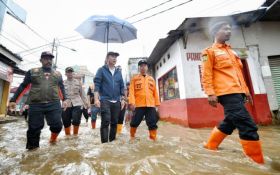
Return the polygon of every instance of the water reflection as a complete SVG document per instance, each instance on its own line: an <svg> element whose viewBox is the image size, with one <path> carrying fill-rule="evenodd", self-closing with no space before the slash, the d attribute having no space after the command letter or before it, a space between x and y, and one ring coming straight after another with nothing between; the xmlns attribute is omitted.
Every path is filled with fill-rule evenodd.
<svg viewBox="0 0 280 175"><path fill-rule="evenodd" d="M129 174L144 175L156 174L154 175L164 174L168 175L175 174L242 174L280 174L280 141L280 126L261 127L259 133L263 142L263 147L266 165L259 165L254 163L243 155L241 146L236 132L231 136L226 138L219 151L215 151L207 150L202 147L202 142L207 139L210 129L194 129L186 128L163 122L159 123L159 138L157 142L153 142L148 139L148 132L144 123L139 128L136 135L137 137L133 142L129 141L128 127L124 129L123 133L119 135L116 141L108 144L101 144L100 141L99 129L92 130L83 120L79 137L71 136L66 136L61 132L58 143L54 145L49 145L48 141L50 133L47 127L43 129L40 145L40 149L33 151L25 151L26 124L22 119L19 122L0 125L0 174L50 174L54 175L63 174L103 174L108 175Z"/></svg>

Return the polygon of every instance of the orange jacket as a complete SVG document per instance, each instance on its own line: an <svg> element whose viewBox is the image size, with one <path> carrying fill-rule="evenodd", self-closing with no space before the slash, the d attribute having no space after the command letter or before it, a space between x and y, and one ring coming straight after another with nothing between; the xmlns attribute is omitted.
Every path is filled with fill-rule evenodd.
<svg viewBox="0 0 280 175"><path fill-rule="evenodd" d="M135 105L137 107L153 107L158 106L161 104L160 103L155 82L153 78L151 76L147 75L145 77L140 74L133 77L130 83L129 90L129 104Z"/></svg>
<svg viewBox="0 0 280 175"><path fill-rule="evenodd" d="M204 90L207 95L214 95L219 96L228 94L239 93L243 93L247 94L249 91L247 86L244 80L242 70L243 66L241 61L237 54L232 50L230 46L226 44L222 44L214 43L211 47L204 50L202 54L202 82Z"/></svg>

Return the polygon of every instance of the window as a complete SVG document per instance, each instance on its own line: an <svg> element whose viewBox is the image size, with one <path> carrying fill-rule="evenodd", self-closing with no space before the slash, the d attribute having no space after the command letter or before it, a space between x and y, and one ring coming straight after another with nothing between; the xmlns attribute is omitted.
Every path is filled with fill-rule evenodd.
<svg viewBox="0 0 280 175"><path fill-rule="evenodd" d="M157 65L156 69L158 70L159 68Z"/></svg>
<svg viewBox="0 0 280 175"><path fill-rule="evenodd" d="M162 67L162 63L160 61L160 67Z"/></svg>
<svg viewBox="0 0 280 175"><path fill-rule="evenodd" d="M170 59L170 54L168 52L167 58Z"/></svg>
<svg viewBox="0 0 280 175"><path fill-rule="evenodd" d="M176 67L175 67L163 76L158 80L159 90L160 97L161 101L163 101L173 99L180 98L179 93L179 89L177 77L177 72Z"/></svg>
<svg viewBox="0 0 280 175"><path fill-rule="evenodd" d="M166 60L167 59L163 58L163 63L167 62L166 61Z"/></svg>

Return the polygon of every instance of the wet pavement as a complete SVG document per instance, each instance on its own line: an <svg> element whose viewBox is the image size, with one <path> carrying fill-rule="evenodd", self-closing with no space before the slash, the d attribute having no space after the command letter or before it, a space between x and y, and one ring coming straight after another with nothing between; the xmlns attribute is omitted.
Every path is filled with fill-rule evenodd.
<svg viewBox="0 0 280 175"><path fill-rule="evenodd" d="M117 140L111 143L105 144L100 144L100 135L99 130L100 120L97 124L98 129L93 130L83 120L81 126L79 136L65 136L63 131L59 136L57 144L51 146L48 142L50 132L46 125L42 132L40 144L40 148L34 151L25 151L27 123L21 118L18 122L3 124L0 125L0 174L18 174L23 175L32 174L71 175L84 174L121 175L125 174L138 175L153 175L192 174L196 175L204 174L239 175L244 174L265 175L273 175L280 174L280 126L260 127L259 133L263 143L263 149L266 163L262 166L254 163L243 155L237 132L227 138L221 145L221 149L217 151L211 151L203 148L203 143L207 138L211 129L191 129L168 123L163 122L159 122L158 141L154 142L149 140L147 128L143 121L136 134L136 138L132 143L129 139L128 126L125 126L122 134L118 135Z"/></svg>

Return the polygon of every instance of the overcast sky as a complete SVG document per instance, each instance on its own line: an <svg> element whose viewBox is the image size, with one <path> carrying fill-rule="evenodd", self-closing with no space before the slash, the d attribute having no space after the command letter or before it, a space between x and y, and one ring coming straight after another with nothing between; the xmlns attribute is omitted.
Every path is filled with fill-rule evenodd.
<svg viewBox="0 0 280 175"><path fill-rule="evenodd" d="M71 42L64 41L74 40L82 38L75 30L76 27L91 15L109 15L111 14L123 19L139 12L147 9L166 1L168 0L71 0L13 0L27 11L27 19L25 23L49 41L46 41L38 37L25 26L10 16L6 14L2 34L14 42L1 37L1 43L11 50L17 53L21 52L24 61L21 66L24 70L34 67L40 66L39 60L39 56L42 50L51 50L51 45L41 48L32 53L22 51L50 43L55 38L61 39L61 44L78 51L74 52L62 47L58 47L58 65L59 69L63 74L64 67L75 65L86 65L91 72L96 73L97 68L103 65L106 52L106 44L84 39ZM116 51L120 53L117 64L126 67L128 58L149 56L155 45L160 38L166 37L168 32L177 28L183 21L187 17L213 16L226 15L246 11L257 9L265 0L193 0L193 1L148 19L133 24L138 30L138 35L137 40L133 40L123 44L109 44L109 50ZM133 22L184 2L187 0L173 0L165 4L148 12L127 20ZM73 36L73 38L67 38Z"/></svg>

